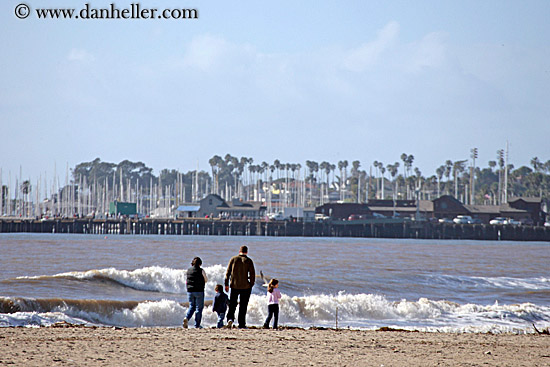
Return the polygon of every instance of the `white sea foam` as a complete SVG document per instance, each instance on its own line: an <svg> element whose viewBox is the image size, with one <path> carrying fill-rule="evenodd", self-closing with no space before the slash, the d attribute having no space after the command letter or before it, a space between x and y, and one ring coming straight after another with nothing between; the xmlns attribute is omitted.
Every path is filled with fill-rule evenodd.
<svg viewBox="0 0 550 367"><path fill-rule="evenodd" d="M284 294L280 302L280 325L288 325L304 327L314 326L335 327L337 314L339 327L374 329L385 326L415 330L451 332L513 332L518 333L533 332L532 323L543 329L550 326L550 307L538 306L530 303L503 305L496 303L489 305L461 304L445 301L437 301L421 298L416 301L404 300L391 302L381 295L363 294L354 295L341 293L337 295L316 295L301 297L290 297ZM187 308L172 300L140 302L135 308L113 309L103 313L86 311L73 305L62 304L47 312L21 312L10 314L0 314L0 326L22 326L49 325L61 321L80 323L134 327L150 327L155 326L176 327L180 326ZM267 315L267 301L265 296L252 295L248 308L247 321L249 325L262 325ZM211 307L204 307L202 326L211 327L216 324L217 318Z"/></svg>
<svg viewBox="0 0 550 367"><path fill-rule="evenodd" d="M342 292L334 295L324 294L297 296L284 295L280 302L280 324L305 327L312 326L334 327L338 318L338 326L373 329L385 326L430 331L461 332L532 332L532 322L543 328L550 326L550 307L526 303L502 305L497 302L488 305L474 304L461 304L447 301L424 298L394 301L378 294L350 294ZM0 326L29 325L47 325L60 321L132 327L151 326L179 327L187 309L174 300L142 301L132 308L114 308L108 311L92 311L80 308L78 304L67 302L43 313L31 312L21 312L9 314L0 314ZM137 290L182 294L182 302L186 297L186 270L153 266L132 270L120 270L113 268L56 274L44 278L69 277L88 280L106 279ZM442 282L461 282L473 286L491 286L505 288L548 289L550 284L547 278L464 277L441 276L435 280ZM252 293L248 309L247 320L250 325L262 325L267 315L266 297ZM205 289L205 300L213 300L215 284L223 283L225 268L221 264L204 268L209 280ZM203 314L203 326L215 326L217 318L210 307L205 307Z"/></svg>
<svg viewBox="0 0 550 367"><path fill-rule="evenodd" d="M87 321L72 317L69 316L61 312L47 312L43 313L33 312L16 312L18 313L6 314L0 314L0 327L31 327L50 326L59 322L66 322L72 324L89 324Z"/></svg>

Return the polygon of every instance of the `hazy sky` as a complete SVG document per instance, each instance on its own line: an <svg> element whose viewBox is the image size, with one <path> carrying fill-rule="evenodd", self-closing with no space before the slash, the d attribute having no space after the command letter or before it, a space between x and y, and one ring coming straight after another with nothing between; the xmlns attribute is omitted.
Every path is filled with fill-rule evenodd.
<svg viewBox="0 0 550 367"><path fill-rule="evenodd" d="M216 154L253 157L256 162L279 160L287 162L360 160L365 170L377 159L385 164L400 161L401 152L411 154L424 175L432 175L445 160L469 159L470 148L479 147L479 165L484 166L510 141L510 162L516 166L527 165L532 157L550 160L550 1L467 1L463 0L405 1L346 1L142 0L142 8L197 8L199 20L39 20L33 15L22 21L13 12L20 0L2 0L0 7L0 161L3 183L19 174L21 165L24 177L33 181L46 171L51 175L56 164L58 173L81 162L96 159L117 163L125 159L144 162L157 173L163 168L187 171L199 168L209 170L208 159ZM111 1L89 0L24 0L33 9L39 7L107 7ZM116 1L117 8L129 7L130 1Z"/></svg>

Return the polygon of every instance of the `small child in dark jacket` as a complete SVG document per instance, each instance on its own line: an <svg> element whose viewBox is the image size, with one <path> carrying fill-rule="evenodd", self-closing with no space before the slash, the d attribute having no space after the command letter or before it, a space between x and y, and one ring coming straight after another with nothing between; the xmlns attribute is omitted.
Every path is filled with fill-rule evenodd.
<svg viewBox="0 0 550 367"><path fill-rule="evenodd" d="M227 310L228 302L228 296L224 292L222 284L217 284L215 288L216 294L214 298L213 305L213 311L217 313L218 317L217 328L222 328L224 325L223 321Z"/></svg>

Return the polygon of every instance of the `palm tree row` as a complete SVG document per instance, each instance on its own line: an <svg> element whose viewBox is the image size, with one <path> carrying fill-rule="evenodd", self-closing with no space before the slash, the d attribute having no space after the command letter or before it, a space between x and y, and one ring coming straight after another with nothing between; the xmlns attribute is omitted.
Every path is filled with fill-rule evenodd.
<svg viewBox="0 0 550 367"><path fill-rule="evenodd" d="M348 160L343 160L335 164L325 161L319 163L312 160L306 160L303 172L301 163L283 163L277 159L271 164L264 161L256 165L252 157L236 157L226 154L223 159L216 155L209 160L212 176L206 178L205 189L201 191L198 197L207 193L214 193L220 195L226 199L237 198L244 200L266 201L268 194L275 194L283 205L298 205L313 206L330 201L365 202L370 199L414 199L418 196L425 199L435 198L445 194L452 195L464 202L487 204L498 204L502 201L504 171L510 172L507 182L509 183L508 196L537 196L548 197L548 173L550 173L550 160L543 164L537 157L530 161L533 169L524 166L516 169L509 163L505 168L501 150L497 154L497 161L490 161L487 168L474 167L465 160L452 161L448 160L435 170L435 175L424 177L418 167L413 167L414 155L402 153L401 158L403 165L403 173L399 174L399 161L389 165L379 161L374 161L368 172L360 169L361 163L357 160L352 162L351 175L348 175ZM475 182L476 191L473 200L469 198L468 191L472 177ZM386 172L390 172L390 177L386 177Z"/></svg>
<svg viewBox="0 0 550 367"><path fill-rule="evenodd" d="M517 169L511 164L506 165L503 156L503 150L498 150L497 160L488 162L488 168L475 167L469 160L446 161L430 176L423 176L419 168L413 166L415 156L404 153L400 156L403 166L402 174L399 173L400 162L387 164L374 160L368 171L360 169L361 163L357 160L353 161L351 169L348 173L349 164L347 160L339 161L335 164L325 161L319 163L312 160L306 160L303 173L299 163L281 163L279 159L270 164L265 161L257 165L252 164L253 158L244 158L238 159L228 154L224 160L215 155L211 160L215 182L210 193L216 193L227 199L235 197L243 200L276 201L285 205L317 206L331 201L350 202L364 202L374 199L406 200L423 199L433 199L443 195L451 195L466 204L474 204L497 205L505 202L507 197L518 196L533 196L550 198L550 160L543 164L537 157L531 160L532 169L524 166ZM251 172L241 180L238 179L243 170ZM226 174L235 170L239 173L235 175ZM232 190L220 190L224 186ZM236 162L233 166L227 162Z"/></svg>
<svg viewBox="0 0 550 367"><path fill-rule="evenodd" d="M182 203L197 202L208 194L218 194L226 200L259 201L266 203L269 211L277 211L290 206L313 207L330 202L350 202L361 203L376 199L397 200L434 199L443 195L451 195L466 204L498 205L505 202L508 197L523 196L550 198L550 160L544 162L535 156L530 162L531 167L522 166L517 169L503 158L503 150L498 150L496 160L488 161L488 168L477 167L468 160L446 161L435 169L434 175L424 176L418 167L414 167L414 155L404 153L400 156L401 162L385 163L376 160L367 165L369 171L362 169L360 160L352 160L351 169L347 160L335 162L306 160L304 167L299 163L284 163L277 159L270 163L265 161L255 164L253 157L237 157L227 154L223 157L215 155L209 160L210 172L196 170L183 173L176 170L163 169L157 177L152 169L140 162L124 161L118 164L102 162L98 159L80 164L71 170L70 179L68 169L64 186L54 172L53 179L48 183L45 177L34 181L18 176L13 186L10 173L7 186L2 183L2 172L0 168L0 214L27 216L43 213L47 208L51 213L67 215L106 212L112 200L136 202L141 213L148 214L160 208L170 211Z"/></svg>

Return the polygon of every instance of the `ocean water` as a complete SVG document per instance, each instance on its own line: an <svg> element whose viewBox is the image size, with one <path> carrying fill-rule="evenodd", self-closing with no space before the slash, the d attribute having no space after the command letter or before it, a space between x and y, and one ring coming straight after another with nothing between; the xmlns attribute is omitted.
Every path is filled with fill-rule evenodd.
<svg viewBox="0 0 550 367"><path fill-rule="evenodd" d="M266 290L259 275L261 270L266 277L279 279L282 294L280 325L307 327L346 327L364 329L376 329L384 326L413 330L447 332L499 332L532 333L534 323L539 329L550 327L550 243L334 238L95 235L59 234L0 234L0 326L41 326L63 321L77 324L134 327L180 327L187 308L186 271L193 257L200 256L209 279L206 289L206 300L213 300L215 284L223 283L227 263L243 244L247 245L258 275L248 309L247 324L260 327L267 315ZM203 325L207 327L216 325L216 316L207 305L203 314Z"/></svg>

